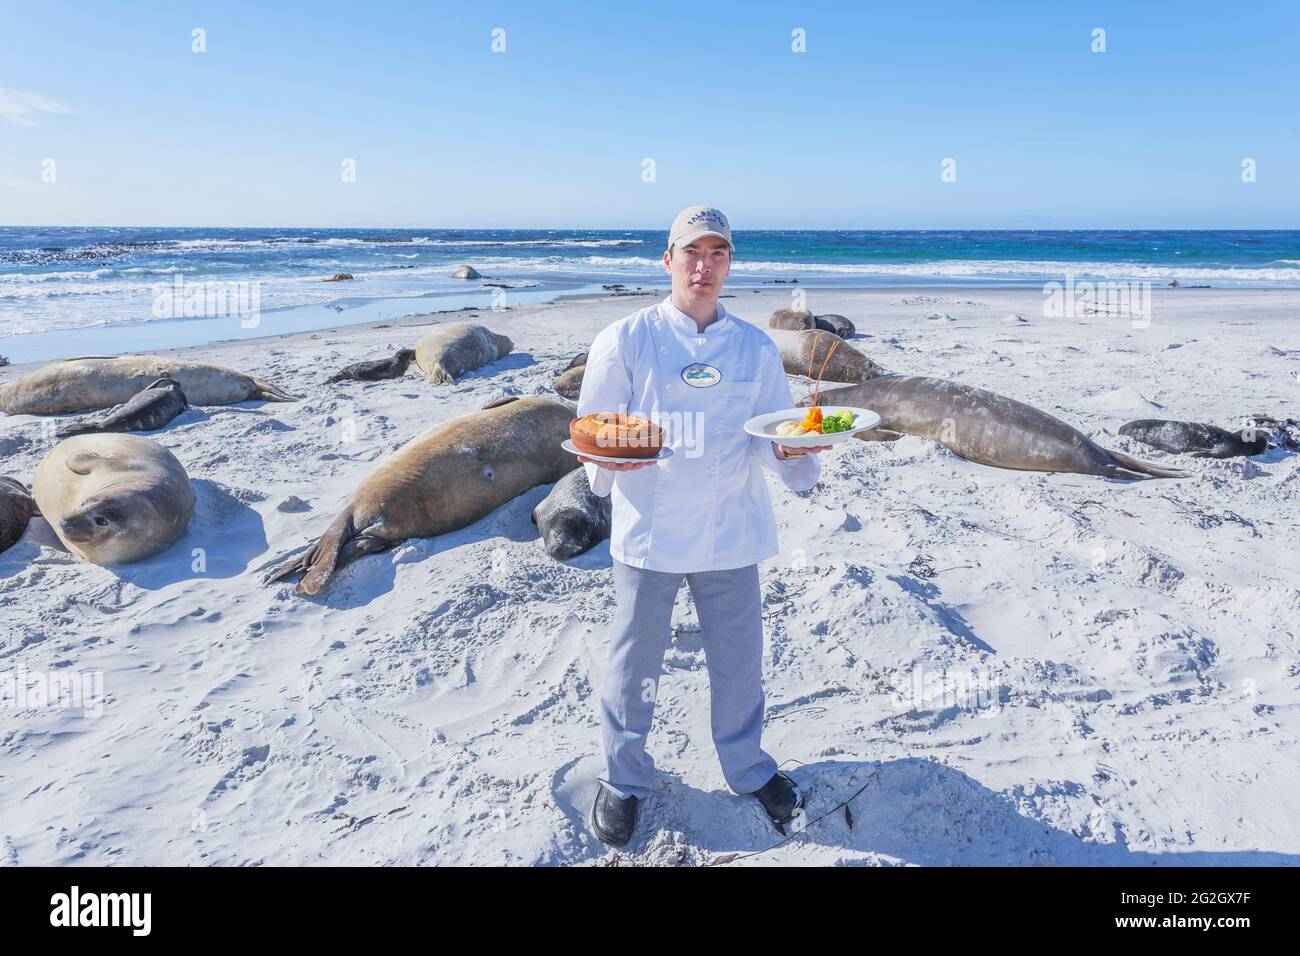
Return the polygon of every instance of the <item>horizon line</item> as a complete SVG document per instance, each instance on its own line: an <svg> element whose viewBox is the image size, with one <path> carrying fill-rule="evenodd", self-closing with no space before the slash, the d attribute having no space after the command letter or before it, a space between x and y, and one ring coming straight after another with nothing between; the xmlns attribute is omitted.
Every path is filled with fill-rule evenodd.
<svg viewBox="0 0 1300 956"><path fill-rule="evenodd" d="M644 232L669 232L665 227L551 226L504 227L488 226L355 226L243 225L75 224L0 224L0 229L205 229L373 231L533 232L537 231ZM733 233L762 232L1104 232L1300 232L1300 228L1269 226L1229 227L1114 226L1086 227L1028 227L1024 226L972 227L866 227L855 226L774 227L763 226L733 229Z"/></svg>

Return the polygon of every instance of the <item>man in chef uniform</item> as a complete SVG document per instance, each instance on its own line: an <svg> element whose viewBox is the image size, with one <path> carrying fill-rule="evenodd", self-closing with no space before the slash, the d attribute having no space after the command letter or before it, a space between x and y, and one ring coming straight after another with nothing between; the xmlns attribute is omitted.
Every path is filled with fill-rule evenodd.
<svg viewBox="0 0 1300 956"><path fill-rule="evenodd" d="M779 553L774 517L763 469L774 471L792 491L811 490L821 474L816 454L831 446L794 449L746 434L743 423L757 415L795 406L777 346L763 330L732 315L718 302L734 251L728 220L718 209L693 205L675 217L662 262L673 283L669 297L604 328L591 343L576 414L611 412L639 415L660 424L674 453L659 461L611 464L579 455L594 494L612 497L611 551L617 608L608 630L610 648L601 691L600 714L605 768L592 812L592 828L605 843L621 847L632 838L640 803L653 788L655 765L646 748L676 597L684 579L691 590L700 621L711 689L711 732L727 784L737 794L755 794L775 823L787 823L802 811L803 798L796 784L759 745L765 710L761 668L763 639L758 563Z"/></svg>

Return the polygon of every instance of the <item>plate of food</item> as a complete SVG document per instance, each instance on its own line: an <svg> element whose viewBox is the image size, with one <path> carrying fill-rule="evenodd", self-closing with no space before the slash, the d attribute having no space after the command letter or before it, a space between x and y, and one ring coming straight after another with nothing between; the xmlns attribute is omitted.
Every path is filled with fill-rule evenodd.
<svg viewBox="0 0 1300 956"><path fill-rule="evenodd" d="M664 460L672 455L672 449L664 444L665 434L662 428L644 416L619 413L595 413L570 421L570 438L560 444L566 451L596 460L619 463Z"/></svg>
<svg viewBox="0 0 1300 956"><path fill-rule="evenodd" d="M843 406L824 406L817 405L805 408L793 408L756 416L745 423L744 430L752 436L769 439L785 446L795 448L832 445L878 426L881 420L878 414L867 409Z"/></svg>

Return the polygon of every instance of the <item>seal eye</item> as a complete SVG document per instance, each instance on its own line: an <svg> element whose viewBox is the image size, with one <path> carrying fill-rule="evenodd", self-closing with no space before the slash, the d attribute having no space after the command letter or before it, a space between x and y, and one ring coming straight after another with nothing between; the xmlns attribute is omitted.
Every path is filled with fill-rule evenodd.
<svg viewBox="0 0 1300 956"><path fill-rule="evenodd" d="M110 523L108 519L101 515L94 518L94 522L97 526L102 527L107 527Z"/></svg>
<svg viewBox="0 0 1300 956"><path fill-rule="evenodd" d="M483 468L483 475L490 480L494 478L494 474L493 470L490 465Z"/></svg>

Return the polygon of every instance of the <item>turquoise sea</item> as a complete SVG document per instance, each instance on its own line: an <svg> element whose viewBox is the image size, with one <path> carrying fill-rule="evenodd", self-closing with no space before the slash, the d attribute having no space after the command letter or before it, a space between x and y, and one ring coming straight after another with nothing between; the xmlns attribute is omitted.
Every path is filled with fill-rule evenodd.
<svg viewBox="0 0 1300 956"><path fill-rule="evenodd" d="M325 327L438 309L527 303L575 293L598 292L607 284L667 288L660 260L665 239L664 231L520 230L367 230L0 227L0 353L15 361L100 350L118 351ZM1066 278L1260 288L1300 288L1300 231L784 231L737 231L731 286L797 282L811 287L1036 286ZM179 306L192 289L237 282L246 302L254 294L260 319L253 325ZM466 282L450 276L462 262L476 267L484 279ZM336 273L352 274L351 282L323 282ZM138 327L161 322L145 337Z"/></svg>

